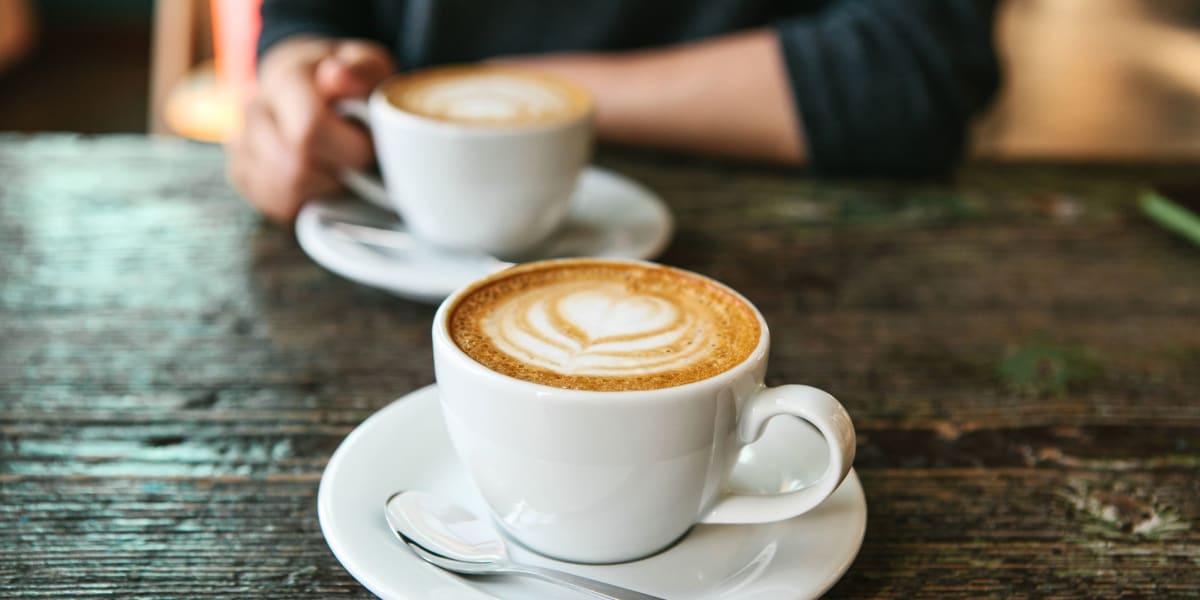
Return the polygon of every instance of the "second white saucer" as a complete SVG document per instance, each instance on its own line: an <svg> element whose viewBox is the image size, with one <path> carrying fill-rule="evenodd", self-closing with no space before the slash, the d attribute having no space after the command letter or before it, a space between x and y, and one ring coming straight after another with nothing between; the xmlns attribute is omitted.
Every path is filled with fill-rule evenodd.
<svg viewBox="0 0 1200 600"><path fill-rule="evenodd" d="M304 206L296 220L296 235L303 250L318 264L348 279L418 301L438 303L456 289L497 269L501 264L491 257L447 251L415 240L409 248L390 248L362 243L343 234L331 224L338 221L383 227L404 231L404 226L394 215L353 197L332 199L315 199ZM650 259L662 252L671 238L673 223L671 215L660 197L628 178L604 169L589 167L580 177L565 224L533 254L534 258L573 256Z"/></svg>

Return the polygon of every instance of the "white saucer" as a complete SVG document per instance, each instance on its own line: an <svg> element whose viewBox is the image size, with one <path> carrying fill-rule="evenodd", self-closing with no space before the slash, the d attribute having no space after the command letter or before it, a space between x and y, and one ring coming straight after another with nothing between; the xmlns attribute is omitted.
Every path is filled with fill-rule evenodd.
<svg viewBox="0 0 1200 600"><path fill-rule="evenodd" d="M315 199L303 207L296 221L296 235L303 250L316 262L331 271L356 282L383 289L405 298L432 303L439 302L456 289L497 269L497 261L487 256L446 251L417 241L412 248L396 250L356 242L329 226L329 220L375 225L404 231L404 227L394 214L352 197L333 199ZM621 174L590 166L581 176L572 201L572 207L563 227L531 255L535 258L574 256L650 259L662 252L672 236L673 220L667 208L657 195Z"/></svg>
<svg viewBox="0 0 1200 600"><path fill-rule="evenodd" d="M424 563L392 537L382 514L383 501L396 490L417 489L445 496L482 515L487 512L451 448L442 423L436 387L431 385L404 396L368 418L342 442L325 469L318 492L318 512L322 531L331 550L344 567L370 591L383 598L430 599L502 599L587 598L567 590L521 577L463 578ZM852 563L863 540L866 523L866 501L856 473L852 471L837 492L813 512L787 521L760 525L698 525L674 547L646 559L614 565L581 565L554 561L513 546L513 559L576 573L670 599L711 598L797 599L817 597L834 584ZM810 432L814 447L822 447L819 436L801 425L786 432L794 453L797 433ZM769 426L764 438L786 434Z"/></svg>

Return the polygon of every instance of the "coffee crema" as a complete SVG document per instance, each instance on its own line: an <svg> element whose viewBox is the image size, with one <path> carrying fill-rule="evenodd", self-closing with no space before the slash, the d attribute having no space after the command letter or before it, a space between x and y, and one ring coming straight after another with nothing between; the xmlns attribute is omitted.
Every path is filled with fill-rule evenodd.
<svg viewBox="0 0 1200 600"><path fill-rule="evenodd" d="M424 117L446 122L490 126L512 126L548 124L576 120L592 110L591 94L584 88L571 82L544 74L506 66L484 65L463 65L432 68L398 76L384 83L381 90L390 104L404 111Z"/></svg>
<svg viewBox="0 0 1200 600"><path fill-rule="evenodd" d="M743 362L756 349L762 332L756 313L745 301L714 282L680 270L655 265L586 259L570 259L514 267L466 293L450 310L446 326L454 343L473 359L491 370L522 380L560 388L599 391L650 390L686 384L718 375Z"/></svg>

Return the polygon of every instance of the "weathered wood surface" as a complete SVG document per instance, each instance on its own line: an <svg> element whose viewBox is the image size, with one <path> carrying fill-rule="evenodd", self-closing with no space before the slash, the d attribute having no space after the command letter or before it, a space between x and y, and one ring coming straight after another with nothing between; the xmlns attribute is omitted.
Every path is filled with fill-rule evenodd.
<svg viewBox="0 0 1200 600"><path fill-rule="evenodd" d="M666 197L678 219L678 234L662 261L713 275L742 291L762 308L775 334L770 381L804 381L835 391L856 419L860 437L857 463L871 511L865 546L833 597L1022 596L1200 596L1200 251L1148 224L1134 211L1134 192L1146 183L1194 180L1197 165L1078 167L974 165L946 182L818 181L781 171L648 156L604 155L600 161L640 180ZM309 261L286 230L263 225L224 183L219 148L131 137L0 137L0 597L367 596L326 550L315 515L316 484L332 450L355 425L394 398L433 380L428 329L433 310L342 280Z"/></svg>

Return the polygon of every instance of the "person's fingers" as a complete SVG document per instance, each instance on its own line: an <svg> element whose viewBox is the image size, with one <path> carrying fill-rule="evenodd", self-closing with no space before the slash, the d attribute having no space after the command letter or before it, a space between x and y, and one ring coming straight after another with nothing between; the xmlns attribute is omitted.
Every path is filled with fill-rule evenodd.
<svg viewBox="0 0 1200 600"><path fill-rule="evenodd" d="M316 162L326 167L361 167L373 160L373 150L368 136L360 128L334 112L332 102L339 98L367 94L377 82L391 72L391 62L386 53L378 45L362 42L342 42L337 44L327 57L312 65L300 62L273 70L271 80L263 84L270 92L267 100L284 140L303 163ZM316 81L329 79L328 89L322 90Z"/></svg>
<svg viewBox="0 0 1200 600"><path fill-rule="evenodd" d="M259 96L247 109L244 131L230 147L228 170L231 181L265 215L276 221L289 221L294 218L303 202L312 196L332 193L341 187L336 174L339 168L361 168L373 159L373 149L368 134L360 127L341 117L334 111L333 104L339 98L366 96L378 82L392 72L392 63L386 51L379 45L367 42L325 42L311 40L272 52L260 73Z"/></svg>
<svg viewBox="0 0 1200 600"><path fill-rule="evenodd" d="M359 98L367 96L377 83L393 72L392 62L386 51L379 45L366 42L347 41L338 43L331 55L321 60L316 66L314 79L318 94L331 102L344 98ZM338 116L331 118L323 118L317 128L317 138L314 147L318 160L325 164L340 167L360 168L370 163L374 155L370 138L360 126L343 117Z"/></svg>
<svg viewBox="0 0 1200 600"><path fill-rule="evenodd" d="M281 222L291 222L304 202L314 196L332 193L341 187L331 171L321 168L297 154L281 133L275 115L263 102L253 102L246 109L246 125L230 146L228 173L235 186L268 218Z"/></svg>
<svg viewBox="0 0 1200 600"><path fill-rule="evenodd" d="M345 40L338 43L333 54L350 66L358 76L369 83L376 84L391 74L395 71L395 65L389 52L384 46L373 42L367 42L356 40Z"/></svg>
<svg viewBox="0 0 1200 600"><path fill-rule="evenodd" d="M260 102L252 102L245 110L244 126L231 145L228 168L229 175L238 191L265 216L274 221L287 222L298 209L296 203L287 191L290 186L285 180L286 176L273 162L278 157L277 144L273 139L274 124L269 113Z"/></svg>
<svg viewBox="0 0 1200 600"><path fill-rule="evenodd" d="M249 175L254 181L253 189L261 200L260 208L272 219L283 222L292 221L305 201L315 196L332 193L339 188L339 183L331 171L320 164L308 153L301 153L286 139L276 119L264 119L266 126L256 129L248 139L253 162L261 171Z"/></svg>
<svg viewBox="0 0 1200 600"><path fill-rule="evenodd" d="M367 96L376 85L394 72L394 64L384 48L374 43L353 41L338 42L332 54L319 62L315 74L316 87L321 94L328 99Z"/></svg>
<svg viewBox="0 0 1200 600"><path fill-rule="evenodd" d="M245 181L245 170L244 166L249 159L249 156L244 138L244 126L240 131L235 133L225 144L225 171L226 179L238 193L249 200L248 188Z"/></svg>
<svg viewBox="0 0 1200 600"><path fill-rule="evenodd" d="M320 165L331 169L344 168L362 168L370 164L374 159L374 148L368 132L361 126L345 118L335 115L329 115L318 129L317 136L313 150L314 158Z"/></svg>
<svg viewBox="0 0 1200 600"><path fill-rule="evenodd" d="M260 67L260 81L257 98L247 106L243 130L230 144L227 172L235 187L265 215L274 220L287 222L294 218L304 201L316 195L329 194L341 188L336 173L340 167L362 167L371 160L373 153L369 138L363 130L337 115L331 106L336 97L321 93L315 81L318 63L335 55L343 43L317 39L299 39L281 44L268 53ZM339 59L333 78L346 80L337 84L350 91L375 85L364 78L374 78L391 65L386 53L373 44L359 43L343 49L344 63Z"/></svg>
<svg viewBox="0 0 1200 600"><path fill-rule="evenodd" d="M265 214L271 208L270 203L263 195L262 184L251 174L261 170L256 162L251 138L257 135L256 130L264 126L262 106L257 102L252 101L243 109L243 125L226 144L226 176L235 189L253 205Z"/></svg>
<svg viewBox="0 0 1200 600"><path fill-rule="evenodd" d="M315 70L314 81L318 92L324 97L331 100L343 98L364 98L369 94L371 87L367 85L365 81L361 81L349 65L335 57L327 57L319 62Z"/></svg>
<svg viewBox="0 0 1200 600"><path fill-rule="evenodd" d="M285 69L277 70L271 80L263 84L262 97L273 117L284 141L301 154L301 159L307 159L318 132L318 126L324 113L329 110L326 100L317 92L313 82L313 70L315 65L298 64Z"/></svg>

